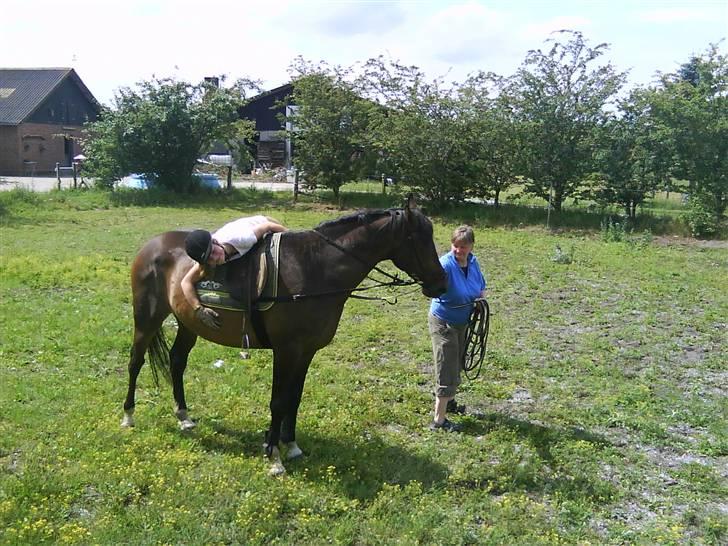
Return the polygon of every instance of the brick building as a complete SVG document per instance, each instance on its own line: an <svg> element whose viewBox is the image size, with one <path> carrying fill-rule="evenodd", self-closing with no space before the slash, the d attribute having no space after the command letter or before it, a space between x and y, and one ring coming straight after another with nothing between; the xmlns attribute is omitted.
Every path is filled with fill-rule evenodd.
<svg viewBox="0 0 728 546"><path fill-rule="evenodd" d="M95 121L100 111L100 105L72 68L37 69L0 69L0 175L17 176L32 174L46 174L54 172L57 162L62 166L70 166L74 156L81 153L79 139L83 133L82 125L89 121Z"/></svg>

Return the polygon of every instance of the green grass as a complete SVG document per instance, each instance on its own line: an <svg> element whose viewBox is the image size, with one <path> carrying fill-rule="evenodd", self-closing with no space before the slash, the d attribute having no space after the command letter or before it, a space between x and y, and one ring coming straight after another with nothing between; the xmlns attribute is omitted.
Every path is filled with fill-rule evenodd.
<svg viewBox="0 0 728 546"><path fill-rule="evenodd" d="M397 305L350 300L334 343L317 354L309 374L299 416L299 442L307 456L287 464L288 475L270 479L260 443L267 425L272 354L253 350L251 360L237 360L236 351L200 340L192 353L186 377L188 404L199 425L190 435L177 431L170 387L155 388L147 366L139 378L135 430L119 428L132 326L128 266L142 243L160 231L181 227L214 227L252 210L272 215L294 228L308 228L356 207L397 203L398 197L347 193L333 206L325 193L302 197L295 206L287 195L250 191L179 198L135 191L110 195L94 191L41 194L14 192L0 195L0 543L158 544L269 543L418 544L723 544L728 540L726 462L728 455L726 385L728 293L728 255L725 248L693 244L665 245L646 239L605 242L596 226L573 219L557 231L546 231L522 209L503 213L471 204L433 216L438 249L447 250L449 233L463 220L476 227L476 252L488 279L492 321L488 358L479 380L465 383L458 398L469 407L462 434L433 434L426 429L432 411L430 347L426 323L428 300L418 294L401 294ZM554 261L556 245L570 254L570 263Z"/></svg>

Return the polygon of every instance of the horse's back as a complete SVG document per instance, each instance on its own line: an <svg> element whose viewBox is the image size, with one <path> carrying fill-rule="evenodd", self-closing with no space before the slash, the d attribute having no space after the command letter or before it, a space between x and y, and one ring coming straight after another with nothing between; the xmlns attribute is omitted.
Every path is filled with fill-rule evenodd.
<svg viewBox="0 0 728 546"><path fill-rule="evenodd" d="M156 257L175 249L179 249L184 250L185 240L190 231L167 231L156 236L149 240L142 246L137 255L137 261L141 257L145 258Z"/></svg>

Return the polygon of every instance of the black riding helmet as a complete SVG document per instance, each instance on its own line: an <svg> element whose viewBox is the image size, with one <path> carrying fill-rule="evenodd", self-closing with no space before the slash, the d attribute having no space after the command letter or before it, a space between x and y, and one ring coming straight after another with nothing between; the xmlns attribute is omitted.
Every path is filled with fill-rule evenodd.
<svg viewBox="0 0 728 546"><path fill-rule="evenodd" d="M203 265L206 263L210 255L212 248L212 238L210 232L203 230L194 230L186 237L185 246L187 254L193 259Z"/></svg>

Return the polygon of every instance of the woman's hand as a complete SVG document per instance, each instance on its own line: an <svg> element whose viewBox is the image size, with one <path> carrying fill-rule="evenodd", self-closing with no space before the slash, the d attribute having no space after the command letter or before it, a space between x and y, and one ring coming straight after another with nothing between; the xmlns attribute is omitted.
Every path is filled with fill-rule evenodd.
<svg viewBox="0 0 728 546"><path fill-rule="evenodd" d="M221 324L219 318L219 314L211 308L200 306L195 309L195 317L206 326L211 329L218 330Z"/></svg>

